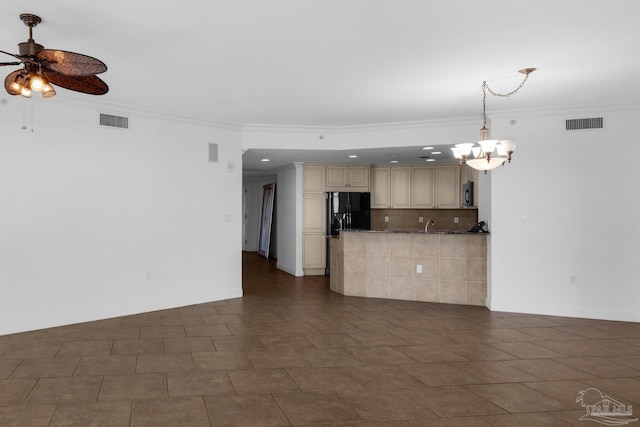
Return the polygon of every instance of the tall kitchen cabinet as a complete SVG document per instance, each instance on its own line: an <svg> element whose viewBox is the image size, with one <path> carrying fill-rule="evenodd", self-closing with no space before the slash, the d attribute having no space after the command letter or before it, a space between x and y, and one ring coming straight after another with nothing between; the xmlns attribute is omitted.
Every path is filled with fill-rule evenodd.
<svg viewBox="0 0 640 427"><path fill-rule="evenodd" d="M478 171L472 168L466 164L461 166L461 174L460 172L461 180L461 185L469 182L473 182L473 207L478 207L479 196L478 175ZM463 197L462 193L460 197ZM462 205L462 198L461 203Z"/></svg>
<svg viewBox="0 0 640 427"><path fill-rule="evenodd" d="M330 241L327 237L326 228L326 192L334 191L345 192L369 192L370 186L370 165L310 164L305 164L303 168L303 237L302 258L304 275L324 275L327 262L327 246Z"/></svg>
<svg viewBox="0 0 640 427"><path fill-rule="evenodd" d="M325 192L326 168L324 165L304 165L303 170L303 265L304 275L324 275L326 262L326 249L327 241L325 229L326 225Z"/></svg>

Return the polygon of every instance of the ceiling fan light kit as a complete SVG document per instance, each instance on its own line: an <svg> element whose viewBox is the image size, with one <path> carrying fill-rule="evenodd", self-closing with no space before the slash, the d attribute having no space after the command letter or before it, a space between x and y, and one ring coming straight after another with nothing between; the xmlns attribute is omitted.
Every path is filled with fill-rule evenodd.
<svg viewBox="0 0 640 427"><path fill-rule="evenodd" d="M103 62L95 58L82 54L60 50L45 49L42 45L35 42L33 38L33 28L43 21L38 15L24 13L19 17L29 29L29 40L18 44L18 54L1 51L0 52L13 57L19 61L0 63L1 66L23 65L23 68L12 72L7 75L4 83L6 91L11 95L20 95L27 98L31 97L33 92L40 92L43 98L50 98L56 95L54 85L78 92L96 95L102 95L108 92L108 85L95 75L105 72L107 68Z"/></svg>
<svg viewBox="0 0 640 427"><path fill-rule="evenodd" d="M510 163L518 143L514 140L498 140L490 139L490 131L486 126L486 97L488 92L495 96L508 97L516 93L519 89L523 87L529 76L537 68L526 68L518 71L526 76L517 88L510 92L505 94L497 93L490 89L485 80L482 85L483 93L483 125L480 131L480 139L477 146L472 143L460 143L451 148L455 158L459 159L459 164L466 164L475 169L486 172L506 163ZM472 153L474 158L469 158Z"/></svg>

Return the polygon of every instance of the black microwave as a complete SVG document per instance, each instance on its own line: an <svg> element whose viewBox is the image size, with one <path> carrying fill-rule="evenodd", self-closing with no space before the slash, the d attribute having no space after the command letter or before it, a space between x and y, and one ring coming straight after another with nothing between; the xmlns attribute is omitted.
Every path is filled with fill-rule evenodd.
<svg viewBox="0 0 640 427"><path fill-rule="evenodd" d="M463 184L462 189L462 206L465 207L472 207L474 204L474 193L473 182L469 181L469 182Z"/></svg>

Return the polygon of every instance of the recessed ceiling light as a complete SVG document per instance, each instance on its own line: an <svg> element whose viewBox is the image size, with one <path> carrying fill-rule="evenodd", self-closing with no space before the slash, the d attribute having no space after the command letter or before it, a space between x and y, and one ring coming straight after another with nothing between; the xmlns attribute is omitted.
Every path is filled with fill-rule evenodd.
<svg viewBox="0 0 640 427"><path fill-rule="evenodd" d="M354 154L347 156L350 158L358 158L358 155Z"/></svg>
<svg viewBox="0 0 640 427"><path fill-rule="evenodd" d="M438 155L443 153L439 151L438 151L434 151L430 153L433 155Z"/></svg>
<svg viewBox="0 0 640 427"><path fill-rule="evenodd" d="M267 158L263 158L262 160L261 158L261 162L268 162L271 160Z"/></svg>
<svg viewBox="0 0 640 427"><path fill-rule="evenodd" d="M431 146L426 146L428 147L424 147L421 149L426 150L431 150L435 148Z"/></svg>
<svg viewBox="0 0 640 427"><path fill-rule="evenodd" d="M425 160L428 162L434 162L435 160L436 159L432 159L430 158Z"/></svg>
<svg viewBox="0 0 640 427"><path fill-rule="evenodd" d="M399 163L399 161L397 160L391 160L390 163Z"/></svg>

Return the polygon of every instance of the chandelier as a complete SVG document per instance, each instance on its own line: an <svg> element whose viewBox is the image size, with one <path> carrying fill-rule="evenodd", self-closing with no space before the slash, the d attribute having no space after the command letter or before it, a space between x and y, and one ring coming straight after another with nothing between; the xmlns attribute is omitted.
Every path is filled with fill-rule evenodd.
<svg viewBox="0 0 640 427"><path fill-rule="evenodd" d="M483 91L483 125L480 131L480 139L477 146L473 143L460 143L451 148L455 158L459 159L459 164L466 164L474 169L486 172L506 163L510 163L517 144L515 140L500 140L490 139L489 130L486 126L486 103L487 91L495 96L508 97L516 93L519 89L523 87L529 76L537 68L526 68L518 71L526 76L517 88L510 92L505 94L496 93L483 81L482 89ZM473 157L469 156L473 153Z"/></svg>

